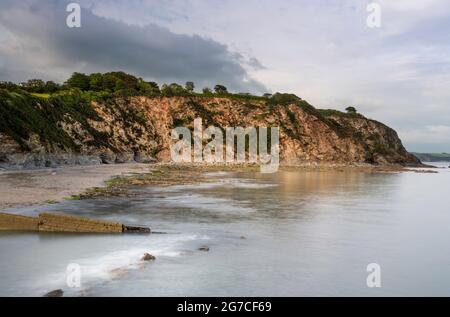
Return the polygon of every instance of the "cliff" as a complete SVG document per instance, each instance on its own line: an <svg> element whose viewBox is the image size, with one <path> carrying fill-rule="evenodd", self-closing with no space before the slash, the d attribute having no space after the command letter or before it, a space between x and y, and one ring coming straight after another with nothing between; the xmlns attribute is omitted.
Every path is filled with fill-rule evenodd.
<svg viewBox="0 0 450 317"><path fill-rule="evenodd" d="M331 110L319 110L293 95L276 95L269 99L253 98L189 96L183 97L131 97L91 96L77 92L64 93L48 98L39 98L26 93L10 92L0 89L0 168L17 168L48 167L67 164L85 164L118 163L132 161L145 162L170 160L169 151L171 129L178 126L192 127L194 118L202 117L204 126L213 125L221 127L280 126L280 159L283 164L332 163L352 164L357 163L417 165L421 162L406 151L395 131L383 124L358 114L349 114Z"/></svg>

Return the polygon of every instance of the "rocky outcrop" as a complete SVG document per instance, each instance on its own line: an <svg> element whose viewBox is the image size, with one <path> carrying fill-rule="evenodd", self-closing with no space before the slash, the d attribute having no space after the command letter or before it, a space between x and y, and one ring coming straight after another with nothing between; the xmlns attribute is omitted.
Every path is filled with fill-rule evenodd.
<svg viewBox="0 0 450 317"><path fill-rule="evenodd" d="M56 289L58 290L56 290L51 291L47 293L42 297L63 297L64 293L65 292L61 289Z"/></svg>
<svg viewBox="0 0 450 317"><path fill-rule="evenodd" d="M141 259L141 261L152 261L156 260L156 257L148 253L145 253Z"/></svg>
<svg viewBox="0 0 450 317"><path fill-rule="evenodd" d="M421 162L406 151L395 131L381 123L355 114L351 115L335 111L320 111L300 99L284 101L244 98L192 97L140 97L118 98L101 101L93 101L83 107L83 113L77 113L76 105L65 113L58 109L57 115L43 116L50 111L56 111L51 101L32 99L26 105L35 111L46 111L39 120L49 120L47 126L54 127L48 132L45 127L31 128L23 133L14 130L14 125L0 130L0 168L15 168L52 167L61 165L88 164L111 164L135 161L139 162L170 161L171 129L178 126L192 127L194 118L202 117L204 126L213 125L220 127L253 126L280 127L280 160L284 164L325 163L352 164L357 163L417 165ZM26 116L26 113L14 113L14 116ZM24 126L28 129L30 124Z"/></svg>
<svg viewBox="0 0 450 317"><path fill-rule="evenodd" d="M210 248L207 246L202 246L198 248L199 251L208 252L210 251Z"/></svg>

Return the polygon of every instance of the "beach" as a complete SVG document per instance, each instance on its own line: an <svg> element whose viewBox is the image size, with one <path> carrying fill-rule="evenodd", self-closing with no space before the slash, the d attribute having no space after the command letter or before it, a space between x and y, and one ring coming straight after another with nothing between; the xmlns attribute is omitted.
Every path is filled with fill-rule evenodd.
<svg viewBox="0 0 450 317"><path fill-rule="evenodd" d="M82 166L74 166L48 169L36 170L4 171L0 172L0 211L4 211L10 208L56 202L80 193L90 188L97 187L106 187L105 181L115 176L128 175L135 173L144 173L148 171L150 165L146 164L132 163L125 164L104 165Z"/></svg>

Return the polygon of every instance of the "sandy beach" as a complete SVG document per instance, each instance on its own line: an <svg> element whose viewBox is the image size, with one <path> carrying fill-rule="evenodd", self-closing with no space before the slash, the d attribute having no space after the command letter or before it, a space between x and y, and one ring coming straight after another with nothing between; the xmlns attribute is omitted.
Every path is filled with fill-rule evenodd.
<svg viewBox="0 0 450 317"><path fill-rule="evenodd" d="M11 171L4 171L0 172L0 211L10 208L21 206L26 206L45 203L51 201L58 201L63 199L83 192L88 188L105 186L105 181L114 176L126 175L132 173L142 173L148 171L150 165L146 164L131 163L129 164L99 165L93 166L77 166L37 170Z"/></svg>

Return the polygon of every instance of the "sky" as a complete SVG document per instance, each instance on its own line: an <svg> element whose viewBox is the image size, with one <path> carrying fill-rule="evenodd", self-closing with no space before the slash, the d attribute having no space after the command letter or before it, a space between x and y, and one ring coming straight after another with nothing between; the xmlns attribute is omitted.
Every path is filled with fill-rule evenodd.
<svg viewBox="0 0 450 317"><path fill-rule="evenodd" d="M450 152L450 1L446 0L239 0L82 0L76 1L54 0L0 0L0 79L18 82L33 78L62 82L75 71L88 73L121 70L161 83L194 81L198 89L220 83L226 85L231 91L261 94L265 92L287 92L294 93L319 108L344 109L348 106L355 106L363 115L385 123L396 130L408 150L422 152ZM66 24L66 5L72 1L82 6L80 28L69 28ZM377 3L381 11L380 27L370 28L367 24L369 3Z"/></svg>

